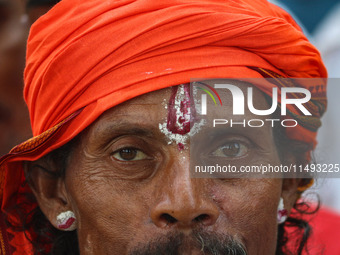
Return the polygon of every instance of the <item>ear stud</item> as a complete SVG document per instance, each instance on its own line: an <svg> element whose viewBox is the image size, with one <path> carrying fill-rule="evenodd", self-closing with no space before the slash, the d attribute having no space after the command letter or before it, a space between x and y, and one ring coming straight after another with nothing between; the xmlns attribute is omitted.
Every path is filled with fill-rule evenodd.
<svg viewBox="0 0 340 255"><path fill-rule="evenodd" d="M57 217L57 225L59 229L66 231L72 231L76 229L76 219L75 214L71 211L61 212Z"/></svg>
<svg viewBox="0 0 340 255"><path fill-rule="evenodd" d="M281 196L279 203L277 211L277 220L278 224L281 224L285 222L288 216L288 211L284 208L284 204L283 199Z"/></svg>

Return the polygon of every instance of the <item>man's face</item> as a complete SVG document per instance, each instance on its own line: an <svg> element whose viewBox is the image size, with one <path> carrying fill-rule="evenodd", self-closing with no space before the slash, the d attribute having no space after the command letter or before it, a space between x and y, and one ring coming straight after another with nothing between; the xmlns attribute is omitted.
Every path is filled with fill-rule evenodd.
<svg viewBox="0 0 340 255"><path fill-rule="evenodd" d="M80 136L80 140L70 157L62 192L65 196L65 207L75 213L78 223L77 230L81 254L243 254L241 246L250 254L275 254L277 237L277 209L280 197L284 197L286 209L290 210L294 201L288 198L286 186L281 179L248 179L244 178L218 179L190 178L189 167L189 140L182 147L165 133L161 124L167 121L171 106L167 105L172 96L173 88L168 88L138 97L113 108L106 112ZM223 141L224 150L217 148L211 152L223 159L234 164L256 164L260 161L272 164L278 164L279 160L273 137L272 127L266 124L263 128L249 129L234 129L226 128L218 141ZM255 89L254 96L257 108L269 108L262 93ZM222 100L228 107L232 106L231 94L221 93ZM248 110L242 118L249 119L255 117ZM65 208L61 208L49 217L51 221ZM203 125L199 133L208 132L207 127ZM235 83L245 92L245 84ZM228 249L235 249L235 253L228 253ZM235 146L243 150L235 151ZM257 120L266 117L256 116ZM232 118L231 113L225 118Z"/></svg>

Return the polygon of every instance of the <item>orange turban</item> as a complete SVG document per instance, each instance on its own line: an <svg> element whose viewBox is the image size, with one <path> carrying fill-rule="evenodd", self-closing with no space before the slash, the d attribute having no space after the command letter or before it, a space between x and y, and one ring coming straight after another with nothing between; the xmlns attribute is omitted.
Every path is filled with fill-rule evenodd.
<svg viewBox="0 0 340 255"><path fill-rule="evenodd" d="M28 42L24 96L30 112L31 122L34 138L15 148L9 154L2 158L3 188L4 193L2 207L4 211L11 196L19 191L24 178L20 160L35 160L68 142L93 122L105 111L127 100L148 92L179 84L190 82L190 78L250 78L275 76L309 78L326 77L327 73L318 52L308 41L291 17L281 9L263 0L120 0L63 0L32 26ZM326 104L325 85L321 89L312 91L312 98L317 98L310 104L317 119L321 116ZM316 131L301 127L288 135L292 138L302 139L310 143L315 142ZM268 87L258 87L264 92L270 94Z"/></svg>

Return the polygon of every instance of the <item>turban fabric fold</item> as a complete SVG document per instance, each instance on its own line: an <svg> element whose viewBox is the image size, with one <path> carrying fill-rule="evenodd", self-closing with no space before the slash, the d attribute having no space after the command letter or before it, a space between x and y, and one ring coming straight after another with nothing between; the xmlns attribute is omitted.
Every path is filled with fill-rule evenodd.
<svg viewBox="0 0 340 255"><path fill-rule="evenodd" d="M26 160L33 161L68 142L93 122L105 111L123 102L140 95L167 87L189 82L191 78L252 78L273 77L326 78L327 74L319 53L303 34L301 30L287 13L278 7L263 0L161 0L63 0L33 25L28 41L24 96L29 109L34 138L16 147L0 160L3 195L2 210L15 198L15 194L28 190L22 184L25 180L20 162ZM313 113L314 122L319 120L326 106L326 85L324 79L320 79L314 85L298 84L311 90L312 96L309 108ZM315 145L316 127L309 128L308 121L288 134L289 138L302 140ZM267 85L258 84L259 89L270 95L272 86L282 86L277 84ZM299 113L291 107L290 112L299 119Z"/></svg>

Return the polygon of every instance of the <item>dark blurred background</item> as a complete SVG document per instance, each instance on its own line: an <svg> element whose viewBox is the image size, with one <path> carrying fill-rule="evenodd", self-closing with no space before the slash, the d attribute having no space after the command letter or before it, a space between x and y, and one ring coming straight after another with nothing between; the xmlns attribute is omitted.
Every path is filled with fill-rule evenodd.
<svg viewBox="0 0 340 255"><path fill-rule="evenodd" d="M37 19L51 8L51 7L59 1L53 0L35 0L31 1L21 0L0 0L0 156L5 154L14 146L32 136L31 134L30 125L28 114L22 95L23 85L23 74L25 58L26 40L30 25Z"/></svg>

